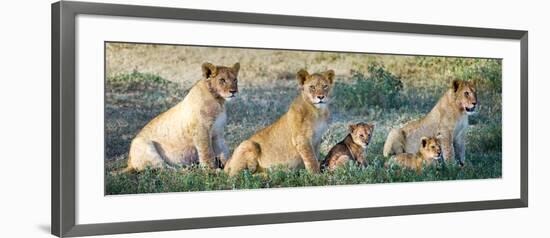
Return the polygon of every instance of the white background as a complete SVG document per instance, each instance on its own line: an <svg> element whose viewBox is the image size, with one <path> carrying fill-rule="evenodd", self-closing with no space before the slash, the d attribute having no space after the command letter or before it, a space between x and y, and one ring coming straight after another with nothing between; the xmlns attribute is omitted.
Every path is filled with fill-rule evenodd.
<svg viewBox="0 0 550 238"><path fill-rule="evenodd" d="M132 1L137 3L209 9L362 19L520 29L530 30L530 172L530 208L408 216L258 226L124 235L118 237L178 237L183 236L238 237L273 237L290 236L297 233L306 233L311 236L325 237L346 234L355 234L363 236L413 236L434 237L495 236L548 235L546 227L549 208L549 174L546 170L550 164L544 153L544 137L549 128L544 123L549 120L545 104L550 98L544 91L549 84L546 78L550 37L549 29L543 22L550 20L546 14L547 6L540 5L543 1L530 3L526 1L513 4L499 2L461 1L455 5L438 2L383 1L371 2L359 6L351 1L341 0L331 5L319 5L318 1L307 2L289 1L202 1L193 2L177 1ZM2 68L0 94L2 109L0 142L5 168L0 174L3 186L0 207L2 222L1 236L48 237L50 213L50 8L48 1L11 1L2 8L1 64Z"/></svg>

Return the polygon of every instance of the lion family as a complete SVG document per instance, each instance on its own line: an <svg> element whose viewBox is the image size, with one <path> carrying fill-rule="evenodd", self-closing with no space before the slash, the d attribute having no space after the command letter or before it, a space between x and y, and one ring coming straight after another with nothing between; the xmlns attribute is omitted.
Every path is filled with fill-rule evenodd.
<svg viewBox="0 0 550 238"><path fill-rule="evenodd" d="M328 172L349 163L366 166L365 154L374 131L374 124L360 123L349 125L349 134L333 147L325 158L320 158L319 149L322 137L328 129L330 122L329 105L336 75L332 69L324 72L310 73L302 69L296 75L299 87L299 93L290 105L287 112L270 125L260 130L237 146L230 158L224 138L224 130L227 120L225 102L237 97L240 64L236 63L232 66L218 66L205 62L202 66L202 79L196 82L182 101L167 111L159 115L144 126L131 143L128 159L128 167L122 171L141 171L147 167L158 168L172 168L197 164L212 169L221 168L232 177L247 169L252 173L265 171L271 168L280 167L291 169L305 169L311 173ZM445 162L455 161L463 167L465 159L465 131L468 125L468 116L475 111L477 103L476 88L472 81L454 80L449 88L429 113L418 120L409 122L399 128L392 129L387 136L383 149L383 155L390 158L387 163L396 163L402 166L420 171L423 163L429 163L443 157Z"/></svg>

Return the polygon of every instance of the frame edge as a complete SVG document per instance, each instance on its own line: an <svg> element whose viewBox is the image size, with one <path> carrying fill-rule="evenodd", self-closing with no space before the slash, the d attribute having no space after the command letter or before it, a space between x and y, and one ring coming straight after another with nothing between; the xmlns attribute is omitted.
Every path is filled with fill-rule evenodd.
<svg viewBox="0 0 550 238"><path fill-rule="evenodd" d="M78 6L71 2L60 1L52 4L52 12L53 24L58 21L56 26L53 26L52 31L56 33L52 38L52 45L56 44L52 50L52 59L57 61L52 61L52 82L55 86L52 91L52 104L57 103L51 106L58 110L52 113L52 125L56 123L56 127L52 126L53 131L52 136L53 140L52 147L52 157L53 169L58 170L56 177L52 176L52 186L58 186L58 190L52 196L52 203L56 203L51 207L57 211L51 217L55 219L52 223L52 234L62 237L68 236L72 230L76 229L76 174L75 167L76 145L75 141L76 137L76 96L75 87L76 83L75 76L75 27L76 15L79 10Z"/></svg>
<svg viewBox="0 0 550 238"><path fill-rule="evenodd" d="M181 230L226 227L290 223L301 222L310 222L331 220L354 219L380 217L393 216L414 215L438 213L474 211L494 209L501 209L518 208L523 206L523 202L519 199L510 199L508 200L498 200L452 203L431 204L419 205L408 205L392 207L381 207L314 211L262 214L215 217L210 217L143 221L112 223L105 223L78 225L66 235L71 237L82 236L114 234L151 232Z"/></svg>
<svg viewBox="0 0 550 238"><path fill-rule="evenodd" d="M518 30L487 28L458 26L395 22L363 20L355 19L327 18L322 17L289 15L224 11L153 6L114 4L86 2L63 1L64 5L77 9L79 13L86 14L106 15L132 17L153 18L159 18L161 15L163 19L186 20L214 22L266 25L286 26L295 27L308 27L328 29L350 30L405 33L416 34L434 34L452 36L477 37L499 38L506 39L518 39L522 36L524 31Z"/></svg>
<svg viewBox="0 0 550 238"><path fill-rule="evenodd" d="M521 140L520 151L521 155L520 174L521 178L520 185L520 194L522 203L524 207L528 207L528 179L528 156L529 152L528 143L529 138L528 137L529 132L528 121L528 99L528 36L528 31L524 31L522 36L520 38L520 78L521 84L520 88L521 100L520 106L521 104L521 119L520 124L521 136L520 134Z"/></svg>
<svg viewBox="0 0 550 238"><path fill-rule="evenodd" d="M60 109L59 107L60 103L59 91L60 81L60 40L60 2L51 4L51 111L51 190L51 234L53 235L60 236L60 172L59 167L60 161L59 157L60 153L59 149L60 147L60 119L59 115Z"/></svg>

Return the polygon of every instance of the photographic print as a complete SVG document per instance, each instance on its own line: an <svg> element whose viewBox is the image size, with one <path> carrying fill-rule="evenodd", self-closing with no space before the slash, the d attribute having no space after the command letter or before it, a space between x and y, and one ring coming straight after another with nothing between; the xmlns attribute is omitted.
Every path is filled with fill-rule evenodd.
<svg viewBox="0 0 550 238"><path fill-rule="evenodd" d="M52 4L51 75L51 233L57 236L81 236L255 225L528 207L528 31L519 30L407 23L301 16L220 11L164 7L62 1ZM350 203L327 203L322 197L327 195L339 198L362 196ZM211 206L221 201L229 202L232 206ZM220 39L220 32L232 35Z"/></svg>
<svg viewBox="0 0 550 238"><path fill-rule="evenodd" d="M297 187L501 178L502 172L502 59L472 58L441 56L402 55L362 52L335 52L277 49L268 49L119 42L105 42L105 167L105 195Z"/></svg>

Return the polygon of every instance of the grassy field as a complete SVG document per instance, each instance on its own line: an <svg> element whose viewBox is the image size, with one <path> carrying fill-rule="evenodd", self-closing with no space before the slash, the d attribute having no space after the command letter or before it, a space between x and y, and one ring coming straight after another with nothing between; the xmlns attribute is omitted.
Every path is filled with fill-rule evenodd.
<svg viewBox="0 0 550 238"><path fill-rule="evenodd" d="M501 178L501 61L493 59L475 59L461 58L314 52L194 47L159 45L111 44L106 49L107 64L105 120L105 172L106 194L115 194L169 192L308 186L469 179ZM306 68L310 73L333 68L336 73L336 82L331 105L332 121L328 131L324 135L321 147L321 160L331 147L346 136L348 124L362 121L375 123L375 131L367 152L368 167L361 168L350 165L334 172L315 175L302 171L289 171L277 169L264 174L251 174L247 173L231 178L221 171L212 171L199 168L182 168L175 171L146 170L139 173L114 175L110 173L125 167L130 141L146 123L184 98L192 84L201 78L200 65L206 61L221 65L231 65L236 62L241 62L238 98L226 104L228 116L225 138L231 152L241 142L282 115L298 92L294 74L301 68ZM466 166L462 169L453 164L428 166L420 176L413 171L396 167L384 168L385 159L382 155L383 144L389 130L427 113L448 88L452 78L474 80L478 83L479 112L470 118L470 126L467 133Z"/></svg>

